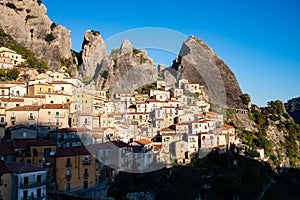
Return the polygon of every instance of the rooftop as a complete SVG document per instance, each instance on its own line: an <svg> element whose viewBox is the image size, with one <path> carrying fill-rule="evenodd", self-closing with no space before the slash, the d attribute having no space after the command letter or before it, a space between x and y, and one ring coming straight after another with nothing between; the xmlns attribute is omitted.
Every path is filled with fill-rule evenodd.
<svg viewBox="0 0 300 200"><path fill-rule="evenodd" d="M14 172L19 174L33 172L46 171L46 169L44 169L41 167L33 165L23 162L7 162L6 165L10 171L10 172Z"/></svg>

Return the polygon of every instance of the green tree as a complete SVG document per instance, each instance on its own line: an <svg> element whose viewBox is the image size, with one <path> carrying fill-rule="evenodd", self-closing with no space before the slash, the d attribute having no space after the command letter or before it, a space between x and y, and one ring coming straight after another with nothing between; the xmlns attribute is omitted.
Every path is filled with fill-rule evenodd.
<svg viewBox="0 0 300 200"><path fill-rule="evenodd" d="M18 77L20 72L16 69L15 68L8 70L6 74L8 75L6 75L8 80L16 80Z"/></svg>
<svg viewBox="0 0 300 200"><path fill-rule="evenodd" d="M246 93L244 94L242 94L240 98L242 99L243 104L247 105L248 107L248 105L251 101L250 95Z"/></svg>
<svg viewBox="0 0 300 200"><path fill-rule="evenodd" d="M46 60L40 60L38 63L38 67L37 65L38 69L44 70L47 70L48 68L48 64Z"/></svg>

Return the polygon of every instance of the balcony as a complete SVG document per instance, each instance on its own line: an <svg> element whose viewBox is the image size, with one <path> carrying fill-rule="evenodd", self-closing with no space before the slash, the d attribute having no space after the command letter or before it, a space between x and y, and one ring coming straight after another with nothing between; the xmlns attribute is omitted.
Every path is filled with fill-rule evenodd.
<svg viewBox="0 0 300 200"><path fill-rule="evenodd" d="M41 121L40 126L49 127L61 127L62 126L62 122L58 123L54 122L42 122Z"/></svg>
<svg viewBox="0 0 300 200"><path fill-rule="evenodd" d="M42 180L44 181L36 182L38 181L34 182L24 183L25 182L20 183L20 184L19 188L24 189L34 188L42 186L47 184L49 182L46 180Z"/></svg>
<svg viewBox="0 0 300 200"><path fill-rule="evenodd" d="M11 121L15 121L16 120L16 116L11 116L10 120L11 118Z"/></svg>
<svg viewBox="0 0 300 200"><path fill-rule="evenodd" d="M72 163L70 162L68 162L64 165L67 167L72 167Z"/></svg>
<svg viewBox="0 0 300 200"><path fill-rule="evenodd" d="M56 113L55 118L65 118L65 114L57 114Z"/></svg>
<svg viewBox="0 0 300 200"><path fill-rule="evenodd" d="M83 165L91 165L91 160L83 160Z"/></svg>
<svg viewBox="0 0 300 200"><path fill-rule="evenodd" d="M89 175L88 173L84 173L83 176L84 179L88 179Z"/></svg>
<svg viewBox="0 0 300 200"><path fill-rule="evenodd" d="M46 198L46 194L44 193L42 194L40 194L42 195L38 197L37 195L32 195L34 196L30 195L26 197L22 197L21 200L45 200Z"/></svg>
<svg viewBox="0 0 300 200"><path fill-rule="evenodd" d="M65 176L66 180L66 181L70 181L71 179L71 175L67 175Z"/></svg>
<svg viewBox="0 0 300 200"><path fill-rule="evenodd" d="M35 120L35 116L30 116L29 114L28 119L29 120Z"/></svg>

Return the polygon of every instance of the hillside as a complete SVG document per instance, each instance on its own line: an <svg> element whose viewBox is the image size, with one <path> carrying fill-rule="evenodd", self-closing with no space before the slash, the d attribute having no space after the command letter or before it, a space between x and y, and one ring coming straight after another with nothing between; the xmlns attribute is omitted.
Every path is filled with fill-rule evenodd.
<svg viewBox="0 0 300 200"><path fill-rule="evenodd" d="M133 174L121 173L117 176L116 180L109 189L108 194L118 199L123 199L133 193L139 192L141 198L148 192L148 196L154 195L154 199L184 199L226 199L230 200L235 199L300 199L299 186L300 174L299 170L289 169L280 170L279 173L275 173L268 165L230 152L229 154L224 154L220 155L212 153L201 159L195 158L190 166L175 166L171 169L166 169L144 174Z"/></svg>

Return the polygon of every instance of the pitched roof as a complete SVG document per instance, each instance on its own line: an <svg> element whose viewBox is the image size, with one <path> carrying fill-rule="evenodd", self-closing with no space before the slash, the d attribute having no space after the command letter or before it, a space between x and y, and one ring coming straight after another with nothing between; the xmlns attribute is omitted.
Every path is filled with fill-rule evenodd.
<svg viewBox="0 0 300 200"><path fill-rule="evenodd" d="M28 138L24 138L22 139L14 139L12 143L13 143L13 148L16 149L22 149L32 146L53 146L56 144L51 140L41 140Z"/></svg>
<svg viewBox="0 0 300 200"><path fill-rule="evenodd" d="M120 148L126 147L129 145L121 141L111 141L112 144Z"/></svg>
<svg viewBox="0 0 300 200"><path fill-rule="evenodd" d="M57 151L55 155L57 157L66 157L80 155L89 155L91 154L89 150L84 146L79 146L75 147L71 147L67 149L61 149L57 150Z"/></svg>
<svg viewBox="0 0 300 200"><path fill-rule="evenodd" d="M46 171L46 169L44 169L41 167L33 165L23 162L7 162L6 164L7 166L11 173L12 172L20 174L23 173L35 172L42 171Z"/></svg>
<svg viewBox="0 0 300 200"><path fill-rule="evenodd" d="M24 99L22 98L0 98L0 101L3 102L24 102Z"/></svg>
<svg viewBox="0 0 300 200"><path fill-rule="evenodd" d="M3 160L0 160L0 175L10 173L9 169L8 168Z"/></svg>
<svg viewBox="0 0 300 200"><path fill-rule="evenodd" d="M27 105L25 106L21 106L8 109L5 110L7 111L38 111L40 108L40 106L32 105Z"/></svg>
<svg viewBox="0 0 300 200"><path fill-rule="evenodd" d="M150 144L153 142L148 140L142 139L134 141L139 144L144 145Z"/></svg>
<svg viewBox="0 0 300 200"><path fill-rule="evenodd" d="M41 109L69 109L69 105L67 104L42 104L41 107Z"/></svg>
<svg viewBox="0 0 300 200"><path fill-rule="evenodd" d="M51 131L52 132L78 132L91 131L90 129L83 127L73 127L69 128L63 128Z"/></svg>
<svg viewBox="0 0 300 200"><path fill-rule="evenodd" d="M48 140L47 139L43 140L36 140L28 142L28 146L55 146L55 144L52 140Z"/></svg>
<svg viewBox="0 0 300 200"><path fill-rule="evenodd" d="M4 143L0 145L0 154L3 155L13 155L17 152L14 151L12 142L7 142L5 143Z"/></svg>

